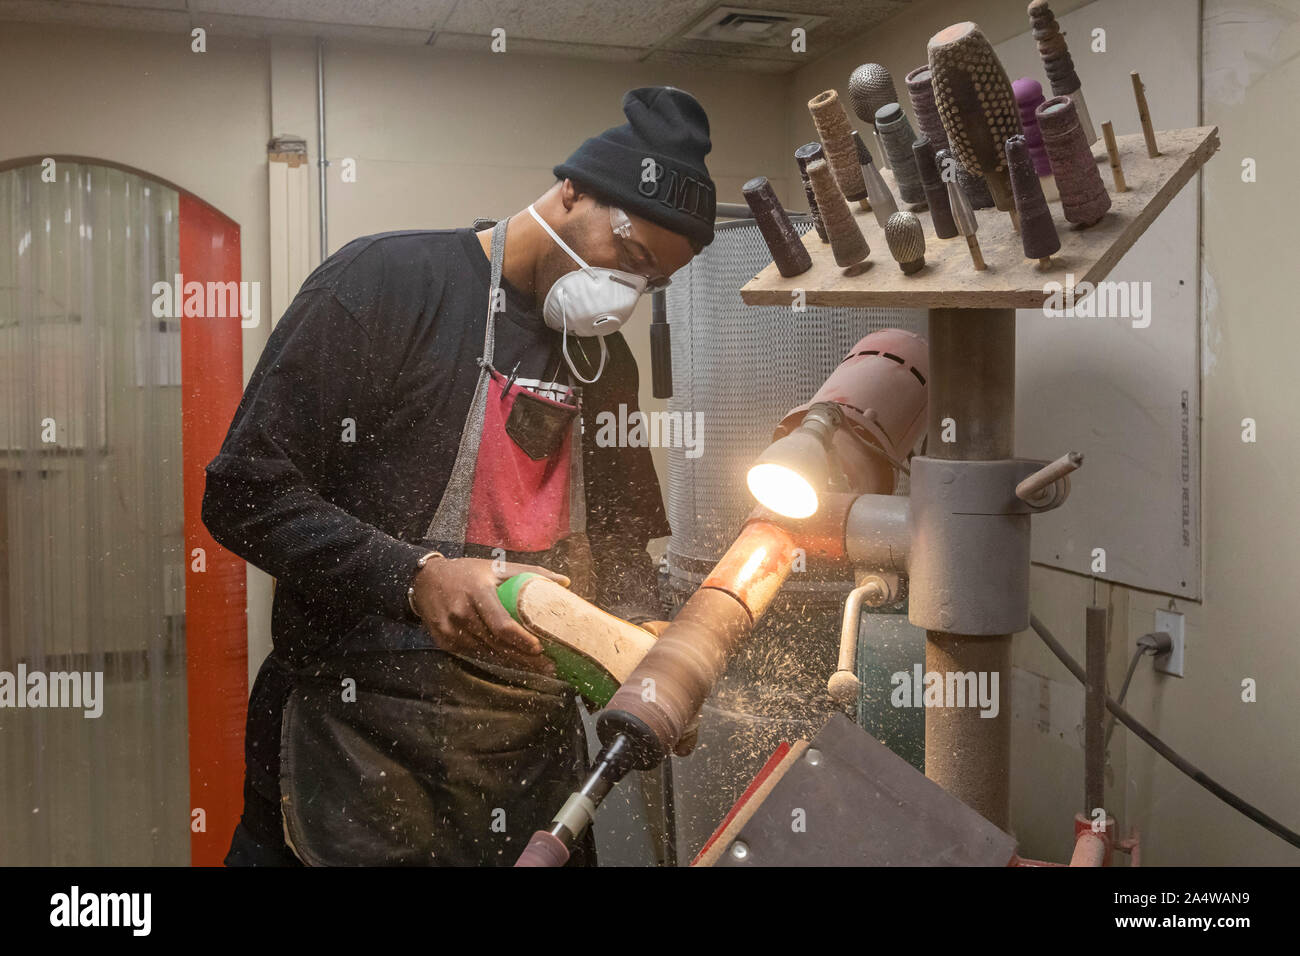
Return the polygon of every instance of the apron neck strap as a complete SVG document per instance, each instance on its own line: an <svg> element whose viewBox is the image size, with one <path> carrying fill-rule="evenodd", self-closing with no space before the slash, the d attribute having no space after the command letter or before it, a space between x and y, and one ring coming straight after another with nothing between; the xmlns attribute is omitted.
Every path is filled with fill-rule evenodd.
<svg viewBox="0 0 1300 956"><path fill-rule="evenodd" d="M511 217L506 217L495 225L492 232L490 262L490 277L487 318L485 328L482 362L490 364L493 360L494 344L495 311L502 278L507 228Z"/></svg>

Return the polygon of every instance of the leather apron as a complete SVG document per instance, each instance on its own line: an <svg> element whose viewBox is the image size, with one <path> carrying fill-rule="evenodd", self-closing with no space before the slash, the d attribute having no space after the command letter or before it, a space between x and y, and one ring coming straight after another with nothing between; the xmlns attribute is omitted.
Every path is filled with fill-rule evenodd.
<svg viewBox="0 0 1300 956"><path fill-rule="evenodd" d="M586 739L572 686L548 676L463 658L438 649L347 653L297 672L282 721L280 790L286 840L300 859L311 865L512 865L534 830L548 828L552 816L581 782L587 763ZM553 409L529 403L550 401L519 388L511 395L510 383L492 367L495 316L508 220L493 228L488 310L480 374L448 484L425 539L451 558L464 554L466 543L512 551L534 551L586 541L578 407L552 401ZM594 843L589 831L570 864L595 865Z"/></svg>

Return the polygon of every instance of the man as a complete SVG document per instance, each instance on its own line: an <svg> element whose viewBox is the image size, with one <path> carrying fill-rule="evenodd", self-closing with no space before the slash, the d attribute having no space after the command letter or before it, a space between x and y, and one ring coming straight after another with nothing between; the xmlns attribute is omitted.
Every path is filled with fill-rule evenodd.
<svg viewBox="0 0 1300 956"><path fill-rule="evenodd" d="M276 577L272 653L260 670L249 701L244 812L226 864L511 864L534 829L543 828L583 774L587 754L574 692L559 680L535 637L511 619L496 597L497 584L523 569L545 574L636 624L662 618L646 541L669 533L648 449L599 447L594 420L600 410L637 409L638 369L618 329L642 293L661 287L712 239L716 195L703 159L710 149L708 119L699 103L679 89L660 87L631 90L622 103L628 122L591 138L554 170L557 182L525 211L478 233L468 229L391 233L354 240L311 274L268 341L219 454L208 467L202 518L217 541ZM595 865L590 842L573 862Z"/></svg>

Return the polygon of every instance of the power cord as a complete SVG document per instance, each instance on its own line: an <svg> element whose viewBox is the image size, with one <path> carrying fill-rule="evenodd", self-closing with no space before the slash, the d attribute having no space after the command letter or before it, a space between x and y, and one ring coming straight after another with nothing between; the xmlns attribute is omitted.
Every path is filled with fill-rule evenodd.
<svg viewBox="0 0 1300 956"><path fill-rule="evenodd" d="M1178 754L1138 721L1113 699L1107 696L1106 708L1122 723L1174 766L1231 807L1295 847L1300 848L1300 835L1272 818L1224 787ZM1066 668L1086 687L1085 670L1078 664L1036 616L1031 614L1030 621L1031 627Z"/></svg>
<svg viewBox="0 0 1300 956"><path fill-rule="evenodd" d="M1172 637L1169 633L1161 631L1144 634L1137 640L1137 647L1130 661L1126 675L1117 700L1117 704L1123 704L1137 666L1142 656L1149 653L1153 655L1170 652L1173 644ZM1109 746L1116 720L1113 714L1108 720L1105 736L1105 746Z"/></svg>

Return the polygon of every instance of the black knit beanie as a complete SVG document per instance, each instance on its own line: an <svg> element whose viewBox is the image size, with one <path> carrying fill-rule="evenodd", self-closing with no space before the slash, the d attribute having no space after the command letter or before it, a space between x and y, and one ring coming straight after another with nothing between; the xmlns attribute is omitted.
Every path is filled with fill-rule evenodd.
<svg viewBox="0 0 1300 956"><path fill-rule="evenodd" d="M707 246L713 239L717 192L703 160L711 149L708 118L699 102L688 93L672 87L643 87L625 93L622 106L628 122L586 140L566 161L553 169L556 178L571 178L615 202L625 210Z"/></svg>

